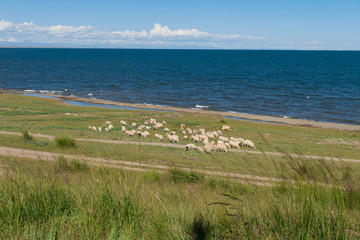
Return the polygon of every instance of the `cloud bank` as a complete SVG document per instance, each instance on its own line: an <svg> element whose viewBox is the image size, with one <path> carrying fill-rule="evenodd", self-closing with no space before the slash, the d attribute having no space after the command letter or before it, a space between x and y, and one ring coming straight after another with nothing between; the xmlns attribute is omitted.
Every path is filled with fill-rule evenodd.
<svg viewBox="0 0 360 240"><path fill-rule="evenodd" d="M196 29L179 29L171 30L168 26L164 26L159 23L155 23L152 29L140 31L127 30L106 32L107 31L98 30L91 26L67 26L63 25L43 26L39 26L32 22L16 23L10 21L0 20L0 45L35 45L37 44L45 46L85 46L94 47L128 47L173 48L241 48L245 46L250 46L256 42L260 42L266 39L262 37L241 35L237 34L228 35L220 34L214 34Z"/></svg>

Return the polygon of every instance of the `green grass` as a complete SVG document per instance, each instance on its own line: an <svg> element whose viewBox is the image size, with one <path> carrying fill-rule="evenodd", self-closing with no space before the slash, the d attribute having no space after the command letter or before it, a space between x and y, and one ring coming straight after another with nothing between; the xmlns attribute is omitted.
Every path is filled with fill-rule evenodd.
<svg viewBox="0 0 360 240"><path fill-rule="evenodd" d="M55 145L56 146L62 148L74 148L76 147L76 143L75 139L65 136L63 137L57 137L54 139Z"/></svg>
<svg viewBox="0 0 360 240"><path fill-rule="evenodd" d="M133 172L112 168L98 167L74 157L60 157L54 162L35 161L0 156L0 239L358 239L360 235L360 187L359 164L333 161L323 161L301 157L239 154L231 152L206 154L169 147L126 145L79 141L74 138L83 138L158 142L153 136L157 131L151 131L152 137L144 139L127 137L120 131L119 120L141 123L146 118L154 117L167 122L167 127L179 131L181 122L194 129L218 130L225 123L233 128L230 132L225 132L224 136L238 136L253 140L258 148L265 151L284 152L360 159L360 150L355 148L360 136L359 132L352 132L223 119L219 117L183 113L121 110L70 106L59 100L45 99L7 94L0 94L1 121L0 130L20 132L24 129L23 136L0 135L0 146L4 146L57 153L63 155L76 155L167 166L171 170L148 168L146 172ZM282 178L283 182L273 187L258 186L238 182L234 178L203 174L200 170L233 172ZM112 121L115 128L109 133L88 131L87 126L103 126L106 120ZM30 133L40 133L59 137L52 141L40 138L29 140ZM65 116L69 112L77 115ZM180 141L184 145L190 141Z"/></svg>
<svg viewBox="0 0 360 240"><path fill-rule="evenodd" d="M33 141L33 136L30 134L29 133L27 130L25 130L22 132L24 141Z"/></svg>

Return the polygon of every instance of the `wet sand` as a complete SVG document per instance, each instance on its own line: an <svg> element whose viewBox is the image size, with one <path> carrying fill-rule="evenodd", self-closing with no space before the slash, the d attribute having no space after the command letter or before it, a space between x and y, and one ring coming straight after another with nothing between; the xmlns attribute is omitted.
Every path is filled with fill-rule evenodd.
<svg viewBox="0 0 360 240"><path fill-rule="evenodd" d="M98 99L92 99L69 96L56 95L36 93L38 95L40 95L56 97L64 101L73 101L89 103L101 104L117 106L122 107L128 107L149 109L179 112L201 114L208 115L225 117L229 117L260 121L285 124L299 126L303 126L321 128L341 130L348 131L360 131L360 125L356 125L337 123L325 122L321 122L303 119L286 118L271 116L259 115L243 113L227 112L208 110L185 108L165 106L158 105L125 103L106 100ZM25 92L21 91L9 90L0 90L0 93L24 94Z"/></svg>

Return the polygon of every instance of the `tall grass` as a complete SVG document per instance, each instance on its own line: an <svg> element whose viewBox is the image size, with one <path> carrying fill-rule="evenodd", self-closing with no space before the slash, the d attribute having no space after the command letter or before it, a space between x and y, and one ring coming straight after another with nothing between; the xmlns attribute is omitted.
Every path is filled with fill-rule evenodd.
<svg viewBox="0 0 360 240"><path fill-rule="evenodd" d="M76 143L75 139L65 136L63 137L56 137L54 140L56 146L62 148L72 148L76 147Z"/></svg>
<svg viewBox="0 0 360 240"><path fill-rule="evenodd" d="M23 136L24 141L33 141L33 137L27 130L23 130L22 134Z"/></svg>
<svg viewBox="0 0 360 240"><path fill-rule="evenodd" d="M272 187L256 186L211 177L196 173L173 169L166 174L160 174L154 171L144 172L130 172L114 169L89 166L83 163L61 157L54 163L25 162L14 159L0 159L1 163L8 165L9 173L0 176L0 239L7 239L233 239L356 239L360 237L360 175L346 163L333 161L323 161L287 155L287 160L280 163L273 161L283 180Z"/></svg>

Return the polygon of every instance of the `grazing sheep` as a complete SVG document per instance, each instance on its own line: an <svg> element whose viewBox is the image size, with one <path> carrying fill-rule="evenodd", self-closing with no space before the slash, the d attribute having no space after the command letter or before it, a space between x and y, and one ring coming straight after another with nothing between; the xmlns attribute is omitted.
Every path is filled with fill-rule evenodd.
<svg viewBox="0 0 360 240"><path fill-rule="evenodd" d="M145 121L144 123L145 125L149 125L149 121Z"/></svg>
<svg viewBox="0 0 360 240"><path fill-rule="evenodd" d="M219 141L218 139L217 144L224 144L224 141L220 140Z"/></svg>
<svg viewBox="0 0 360 240"><path fill-rule="evenodd" d="M124 133L128 136L135 136L135 133L137 132L133 131L127 131Z"/></svg>
<svg viewBox="0 0 360 240"><path fill-rule="evenodd" d="M227 125L223 125L225 126L222 126L222 131L227 131L231 130L231 127Z"/></svg>
<svg viewBox="0 0 360 240"><path fill-rule="evenodd" d="M216 150L219 152L227 152L227 148L224 143L218 143L216 146Z"/></svg>
<svg viewBox="0 0 360 240"><path fill-rule="evenodd" d="M179 137L176 135L169 135L169 137L168 137L170 142L173 143L179 143Z"/></svg>
<svg viewBox="0 0 360 240"><path fill-rule="evenodd" d="M142 133L141 131L137 131L136 134L138 137L141 137Z"/></svg>
<svg viewBox="0 0 360 240"><path fill-rule="evenodd" d="M110 131L114 128L112 124L109 124L108 128Z"/></svg>
<svg viewBox="0 0 360 240"><path fill-rule="evenodd" d="M141 131L146 127L144 125L140 125L137 129Z"/></svg>
<svg viewBox="0 0 360 240"><path fill-rule="evenodd" d="M175 131L171 131L170 134L171 135L175 135L177 133Z"/></svg>
<svg viewBox="0 0 360 240"><path fill-rule="evenodd" d="M126 132L126 130L125 126L122 126L122 132Z"/></svg>
<svg viewBox="0 0 360 240"><path fill-rule="evenodd" d="M94 125L92 128L93 131L97 131L97 129Z"/></svg>
<svg viewBox="0 0 360 240"><path fill-rule="evenodd" d="M201 134L205 135L205 129L202 128L198 130Z"/></svg>
<svg viewBox="0 0 360 240"><path fill-rule="evenodd" d="M112 124L112 122L108 121L106 121L105 124L108 125Z"/></svg>
<svg viewBox="0 0 360 240"><path fill-rule="evenodd" d="M238 141L231 140L230 139L229 144L231 147L231 148L235 148L239 149L240 147L240 142Z"/></svg>
<svg viewBox="0 0 360 240"><path fill-rule="evenodd" d="M164 128L165 133L166 132L169 132L170 130L168 128Z"/></svg>
<svg viewBox="0 0 360 240"><path fill-rule="evenodd" d="M191 137L191 141L192 140L195 142L200 142L201 141L199 137L195 135L191 135L190 139Z"/></svg>
<svg viewBox="0 0 360 240"><path fill-rule="evenodd" d="M230 141L238 141L239 142L239 146L245 145L244 144L244 140L245 139L241 138L230 137Z"/></svg>
<svg viewBox="0 0 360 240"><path fill-rule="evenodd" d="M213 151L213 147L211 143L208 143L203 147L205 152L207 153L211 153Z"/></svg>
<svg viewBox="0 0 360 240"><path fill-rule="evenodd" d="M219 133L215 131L211 132L213 133L214 137L218 138L219 137Z"/></svg>
<svg viewBox="0 0 360 240"><path fill-rule="evenodd" d="M208 139L204 139L203 142L205 144L209 143L209 140Z"/></svg>
<svg viewBox="0 0 360 240"><path fill-rule="evenodd" d="M90 126L87 127L89 128L87 129L92 130L92 127Z"/></svg>
<svg viewBox="0 0 360 240"><path fill-rule="evenodd" d="M142 131L141 137L144 137L145 138L150 136L150 133L148 131L144 131L143 133Z"/></svg>
<svg viewBox="0 0 360 240"><path fill-rule="evenodd" d="M163 124L161 123L156 123L153 127L154 130L158 130L156 129L163 127Z"/></svg>
<svg viewBox="0 0 360 240"><path fill-rule="evenodd" d="M200 132L198 130L194 130L193 132L194 134L198 134Z"/></svg>
<svg viewBox="0 0 360 240"><path fill-rule="evenodd" d="M183 130L182 132L185 136L186 135L186 131Z"/></svg>
<svg viewBox="0 0 360 240"><path fill-rule="evenodd" d="M188 136L186 135L182 137L186 140L188 140Z"/></svg>
<svg viewBox="0 0 360 240"><path fill-rule="evenodd" d="M145 129L150 130L152 128L149 126L145 126Z"/></svg>
<svg viewBox="0 0 360 240"><path fill-rule="evenodd" d="M224 143L226 147L227 148L231 148L230 144L227 142L225 143Z"/></svg>
<svg viewBox="0 0 360 240"><path fill-rule="evenodd" d="M199 153L204 153L204 151L202 147L200 146L198 146L197 149Z"/></svg>
<svg viewBox="0 0 360 240"><path fill-rule="evenodd" d="M195 150L198 148L193 144L187 144L185 147L185 151Z"/></svg>
<svg viewBox="0 0 360 240"><path fill-rule="evenodd" d="M127 125L126 121L122 120L121 119L120 123L122 126L126 126Z"/></svg>
<svg viewBox="0 0 360 240"><path fill-rule="evenodd" d="M187 128L186 130L191 136L193 133L193 131L189 128Z"/></svg>
<svg viewBox="0 0 360 240"><path fill-rule="evenodd" d="M167 124L166 121L161 122L165 125Z"/></svg>
<svg viewBox="0 0 360 240"><path fill-rule="evenodd" d="M209 139L215 139L215 137L213 133L212 132L209 132L207 133L206 134Z"/></svg>
<svg viewBox="0 0 360 240"><path fill-rule="evenodd" d="M244 139L243 145L247 147L255 149L255 147L254 143L250 140L246 139L245 141Z"/></svg>
<svg viewBox="0 0 360 240"><path fill-rule="evenodd" d="M132 127L135 128L139 125L136 123L132 123Z"/></svg>
<svg viewBox="0 0 360 240"><path fill-rule="evenodd" d="M152 118L150 118L149 123L155 125L157 123L156 119Z"/></svg>
<svg viewBox="0 0 360 240"><path fill-rule="evenodd" d="M107 128L105 128L105 131L107 132L111 131Z"/></svg>
<svg viewBox="0 0 360 240"><path fill-rule="evenodd" d="M102 128L100 127L98 127L98 131L101 132L102 130Z"/></svg>
<svg viewBox="0 0 360 240"><path fill-rule="evenodd" d="M220 136L219 139L225 142L229 142L229 138L228 137Z"/></svg>
<svg viewBox="0 0 360 240"><path fill-rule="evenodd" d="M199 137L201 141L204 141L206 138L208 140L209 139L207 135L201 134L200 133Z"/></svg>
<svg viewBox="0 0 360 240"><path fill-rule="evenodd" d="M217 131L218 135L222 135L222 131L218 130Z"/></svg>
<svg viewBox="0 0 360 240"><path fill-rule="evenodd" d="M185 124L181 124L180 126L181 130L184 130L186 126Z"/></svg>
<svg viewBox="0 0 360 240"><path fill-rule="evenodd" d="M155 138L161 141L163 141L163 136L156 133L155 136Z"/></svg>

